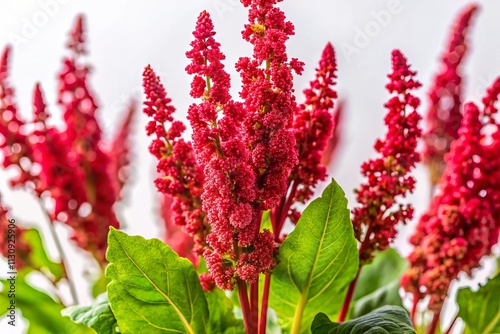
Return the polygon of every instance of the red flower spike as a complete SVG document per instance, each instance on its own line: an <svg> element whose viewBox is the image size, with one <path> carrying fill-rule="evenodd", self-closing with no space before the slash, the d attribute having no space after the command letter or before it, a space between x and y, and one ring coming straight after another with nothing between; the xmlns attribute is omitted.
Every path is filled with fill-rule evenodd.
<svg viewBox="0 0 500 334"><path fill-rule="evenodd" d="M69 225L74 229L73 238L79 246L90 251L101 263L105 263L105 253L107 246L107 236L110 226L117 228L119 224L113 210L113 206L117 200L117 193L109 173L110 157L103 151L101 139L102 133L96 117L97 105L87 83L89 68L85 65L80 64L80 56L84 54L83 17L79 16L70 37L68 48L72 51L71 55L63 60L63 68L59 74L58 104L62 107L66 128L63 133L59 133L55 130L51 130L54 142L61 141L68 149L68 157L58 165L69 170L71 174L66 178L73 178L74 183L82 184L83 190L74 188L70 191L65 189L66 195L60 197L55 206L53 217ZM84 205L89 206L89 213L79 209ZM47 150L52 150L55 146L50 146ZM55 189L56 193L61 190Z"/></svg>
<svg viewBox="0 0 500 334"><path fill-rule="evenodd" d="M500 78L498 78L487 91L483 101L485 109L481 110L472 102L464 105L464 115L457 139L452 142L450 153L445 156L446 168L439 184L440 192L433 200L427 212L421 217L414 234L409 241L416 247L408 258L411 266L401 280L401 284L405 290L414 294L416 303L427 295L430 296L429 308L436 312L440 310L446 297L451 282L455 279L462 270L470 276L473 269L479 267L481 258L492 253L491 249L498 241L500 229L500 159L498 155L500 148L500 126L492 117L497 111L496 103L500 94ZM491 123L495 129L490 137L484 130Z"/></svg>
<svg viewBox="0 0 500 334"><path fill-rule="evenodd" d="M33 103L34 111L33 109L34 118L33 122L41 122L43 123L48 119L50 115L45 111L46 107L41 89L39 83L37 83L35 87L34 93L33 96Z"/></svg>
<svg viewBox="0 0 500 334"><path fill-rule="evenodd" d="M198 262L198 257L192 252L194 247L194 240L192 236L184 232L181 226L175 224L173 217L177 214L172 211L172 207L173 201L171 196L166 194L161 194L161 205L160 212L163 219L165 229L164 240L166 244L180 256L188 259L196 266Z"/></svg>
<svg viewBox="0 0 500 334"><path fill-rule="evenodd" d="M485 107L481 111L473 102L464 105L464 115L457 139L452 142L450 153L445 156L446 168L439 184L440 192L434 198L428 211L422 216L410 241L416 247L408 258L411 266L400 282L406 290L414 294L416 303L425 296L430 296L429 308L437 313L441 308L451 283L461 271L471 275L473 269L479 267L481 258L492 253L491 249L498 241L500 229L500 159L498 155L500 148L500 125L490 117L497 111L495 103L498 99L500 91L500 78L489 88L486 96L483 100ZM495 130L490 135L483 131L491 123Z"/></svg>
<svg viewBox="0 0 500 334"><path fill-rule="evenodd" d="M336 73L336 64L334 50L329 42L324 49L319 65L316 71L316 76L315 80L310 82L310 88L303 90L307 100L298 107L294 120L293 126L295 134L296 146L298 153L299 163L295 168L291 176L299 186L295 196L295 201L305 203L313 194L313 190L316 186L318 182L324 180L326 176L326 167L321 164L322 155L333 132L333 120L332 113L337 93L331 88L335 85Z"/></svg>
<svg viewBox="0 0 500 334"><path fill-rule="evenodd" d="M84 15L79 15L76 19L76 21L72 31L70 33L70 38L67 44L68 49L72 50L75 54L80 55L86 54L85 44L84 27Z"/></svg>
<svg viewBox="0 0 500 334"><path fill-rule="evenodd" d="M8 84L9 66L9 60L10 48L8 45L3 51L0 60L0 147L3 157L2 166L6 168L13 165L18 167L20 172L18 178L11 180L11 185L22 185L32 179L31 172L21 166L21 159L25 159L32 162L32 148L27 137L23 131L24 122L18 118L17 109L14 100L14 89Z"/></svg>
<svg viewBox="0 0 500 334"><path fill-rule="evenodd" d="M344 117L345 109L345 105L344 101L340 100L336 105L333 111L333 132L332 136L328 140L326 146L323 152L322 157L321 164L325 166L329 166L334 159L336 155L341 142L341 138L343 137L343 129L342 124Z"/></svg>
<svg viewBox="0 0 500 334"><path fill-rule="evenodd" d="M449 44L441 59L441 68L439 73L434 80L433 86L429 93L430 106L425 116L425 121L427 125L427 129L423 136L425 145L422 155L423 162L428 165L430 172L430 180L434 186L438 183L445 166L444 159L444 155L449 151L452 140L458 137L458 131L462 117L461 109L462 101L462 63L467 53L468 47L467 35L471 26L473 17L478 10L478 6L474 4L469 6L459 14L458 18L453 28Z"/></svg>
<svg viewBox="0 0 500 334"><path fill-rule="evenodd" d="M137 105L133 99L129 104L128 109L115 136L107 153L111 160L109 173L112 178L117 195L117 202L123 197L122 193L124 185L128 182L129 178L129 171L128 171L131 160L131 140L133 124L133 121L137 112Z"/></svg>
<svg viewBox="0 0 500 334"><path fill-rule="evenodd" d="M188 111L188 118L193 129L193 145L199 165L204 166L205 181L203 185L203 209L206 213L212 232L206 237L210 247L204 253L208 268L216 284L224 289L232 289L237 278L252 282L256 280L259 273L265 272L274 265L273 255L274 245L263 243L259 254L264 258L259 261L254 261L252 255L257 253L252 246L269 232L259 233L261 209L257 196L257 182L256 173L251 163L251 153L246 143L245 128L241 121L246 118L244 106L231 100L229 93L229 76L224 70L224 66L221 61L225 58L214 38L213 25L208 12L202 12L197 21L194 33L195 40L191 43L192 49L185 54L192 61L185 70L194 75L191 93L193 97L202 97L202 103L191 105Z"/></svg>
<svg viewBox="0 0 500 334"><path fill-rule="evenodd" d="M296 108L292 77L292 70L299 74L303 71L303 63L295 59L288 60L285 43L294 32L294 27L292 23L285 20L285 14L276 6L277 0L267 1L242 1L245 7L249 7L248 23L242 33L244 39L253 45L253 58L241 57L235 67L240 73L242 81L242 89L240 96L244 99L246 135L245 141L251 150L251 162L258 178L257 182L258 188L257 196L263 210L270 209L278 204L282 197L286 195L288 184L288 177L293 168L298 163L294 135L291 126Z"/></svg>
<svg viewBox="0 0 500 334"><path fill-rule="evenodd" d="M203 190L204 177L202 168L196 163L191 143L184 141L181 137L185 127L181 122L173 120L172 114L176 110L171 104L171 99L167 97L165 90L158 77L150 66L147 66L143 74L143 85L146 98L144 105L144 113L152 119L146 127L147 134L155 136L150 146L150 152L158 159L157 170L159 176L155 181L158 191L172 197L172 204L163 203L169 207L162 210L170 210L172 217L172 221L175 225L184 227L184 231L194 239L193 258L200 256L206 247L205 235L209 232L205 214L202 210L201 197ZM189 246L184 239L179 247ZM181 256L186 256L184 247ZM172 240L170 236L168 240Z"/></svg>
<svg viewBox="0 0 500 334"><path fill-rule="evenodd" d="M361 167L362 173L367 179L356 191L356 196L359 206L352 211L355 236L361 243L359 256L361 264L369 263L372 259L375 250L384 251L396 236L395 224L405 223L413 217L413 208L409 205L398 204L398 199L413 191L415 180L409 173L419 160L419 156L416 152L417 141L421 134L418 125L420 118L416 110L420 103L419 99L412 95L411 91L421 86L414 78L416 72L410 70L406 59L400 51L394 50L392 54L392 62L393 72L388 76L390 80L386 87L393 95L385 106L388 110L385 120L388 131L384 140L377 140L374 147L381 157L365 162Z"/></svg>

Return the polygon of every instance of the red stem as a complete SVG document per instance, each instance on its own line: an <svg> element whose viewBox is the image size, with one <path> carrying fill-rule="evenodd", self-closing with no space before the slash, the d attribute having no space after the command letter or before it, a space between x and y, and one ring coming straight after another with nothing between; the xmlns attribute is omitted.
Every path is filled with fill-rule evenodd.
<svg viewBox="0 0 500 334"><path fill-rule="evenodd" d="M251 310L248 297L246 282L245 282L237 278L238 292L244 323L245 331L248 334L253 334L257 333L254 330L256 326L252 321Z"/></svg>
<svg viewBox="0 0 500 334"><path fill-rule="evenodd" d="M410 315L411 320L414 327L415 328L416 328L416 324L415 319L417 308L419 300L417 297L417 293L414 293L413 296L413 303Z"/></svg>
<svg viewBox="0 0 500 334"><path fill-rule="evenodd" d="M436 330L439 323L440 316L440 312L436 312L438 313L434 313L431 323L427 330L427 334L434 334Z"/></svg>
<svg viewBox="0 0 500 334"><path fill-rule="evenodd" d="M353 281L351 282L342 306L342 308L337 321L342 323L345 319L348 313L349 309L354 293L357 281L358 281L362 267L359 267L357 274Z"/></svg>
<svg viewBox="0 0 500 334"><path fill-rule="evenodd" d="M342 308L340 313L338 317L338 322L343 322L347 316L352 299L354 294L355 288L361 272L362 264L360 263L357 274L354 280L350 283L348 291L344 300ZM372 232L372 225L369 225L363 241L359 249L359 253L360 255L364 253L365 249L364 249L370 239L370 236Z"/></svg>
<svg viewBox="0 0 500 334"><path fill-rule="evenodd" d="M266 333L267 323L267 318L268 304L270 288L271 277L272 277L270 273L269 273L265 275L264 288L263 292L261 310L259 324L259 329L258 333L260 334L264 334Z"/></svg>
<svg viewBox="0 0 500 334"><path fill-rule="evenodd" d="M258 314L259 308L259 280L257 279L255 283L251 283L250 286L250 299L251 317L252 323L258 324L259 319L258 318L259 312Z"/></svg>
<svg viewBox="0 0 500 334"><path fill-rule="evenodd" d="M275 236L277 240L277 237L278 239L282 229L287 216L287 214L293 201L298 185L298 184L295 179L294 181L293 179L292 187L286 201L284 205L279 211L280 211L277 222L277 227L275 232Z"/></svg>
<svg viewBox="0 0 500 334"><path fill-rule="evenodd" d="M458 313L454 318L448 329L446 330L445 334L450 334L452 329L454 326L458 318Z"/></svg>

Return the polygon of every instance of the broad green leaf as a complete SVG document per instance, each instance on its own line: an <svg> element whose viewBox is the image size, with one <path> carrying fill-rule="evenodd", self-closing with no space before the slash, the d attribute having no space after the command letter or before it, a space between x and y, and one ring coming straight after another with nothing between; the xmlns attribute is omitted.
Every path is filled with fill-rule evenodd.
<svg viewBox="0 0 500 334"><path fill-rule="evenodd" d="M322 312L332 315L338 313L347 286L355 277L358 267L358 256L356 240L354 236L344 192L333 179L331 184L325 189L321 197L312 201L304 211L293 232L288 236L280 247L278 259L279 263L274 271L271 283L270 305L277 312L280 323L283 329L293 334L300 333L308 333L312 320L317 313Z"/></svg>
<svg viewBox="0 0 500 334"><path fill-rule="evenodd" d="M414 334L416 333L412 326L408 315L403 308L395 306L384 306L368 314L356 319L341 323L331 322L329 318L323 313L319 313L315 318L312 324L311 329L312 334Z"/></svg>
<svg viewBox="0 0 500 334"><path fill-rule="evenodd" d="M394 249L390 248L383 252L377 252L374 261L367 265L363 266L356 288L354 295L353 300L359 299L371 293L380 288L400 279L401 275L407 270L407 261L399 255L399 253Z"/></svg>
<svg viewBox="0 0 500 334"><path fill-rule="evenodd" d="M64 275L62 264L57 262L52 261L48 256L45 249L42 239L38 230L36 229L30 229L21 235L25 242L29 243L31 250L28 256L28 260L29 264L28 269L32 268L38 270L47 270L53 275L56 282L60 280ZM31 270L21 270L23 276Z"/></svg>
<svg viewBox="0 0 500 334"><path fill-rule="evenodd" d="M402 258L396 250L392 249L385 250L387 251L377 253L374 261L370 264L363 266L360 276L357 283L348 319L356 318L366 314L382 306L387 305L403 306L401 298L399 294L400 278L407 268L407 264L406 260Z"/></svg>
<svg viewBox="0 0 500 334"><path fill-rule="evenodd" d="M367 314L378 308L382 306L389 305L404 307L403 306L402 300L399 294L399 281L394 281L388 284L361 298L354 302L353 302L351 310L349 314L349 319L357 318Z"/></svg>
<svg viewBox="0 0 500 334"><path fill-rule="evenodd" d="M225 295L224 291L218 288L217 288L212 292L205 292L205 296L207 301L210 312L209 321L210 333L233 334L244 334L244 325L242 320L235 317L234 312L234 305L230 298Z"/></svg>
<svg viewBox="0 0 500 334"><path fill-rule="evenodd" d="M466 323L466 333L479 333L483 334L496 333L500 333L500 274L487 282L484 286L480 287L478 291L473 291L469 288L463 288L458 290L457 300L459 307L458 315Z"/></svg>
<svg viewBox="0 0 500 334"><path fill-rule="evenodd" d="M111 310L106 292L96 298L91 306L72 306L62 310L62 316L68 316L73 322L82 324L95 330L99 334L114 334L119 333L117 326L117 322Z"/></svg>
<svg viewBox="0 0 500 334"><path fill-rule="evenodd" d="M99 277L94 283L92 286L92 296L95 298L103 293L107 291L107 286L110 282L108 278L106 277L104 272L101 272Z"/></svg>
<svg viewBox="0 0 500 334"><path fill-rule="evenodd" d="M139 236L130 236L111 227L108 239L108 250L106 256L110 263L107 268L106 275L111 281L108 287L108 297L113 312L117 320L121 332L134 334L143 333L153 334L160 333L178 333L201 334L206 332L209 314L206 300L197 275L191 262L180 257L160 240L156 239L147 240Z"/></svg>
<svg viewBox="0 0 500 334"><path fill-rule="evenodd" d="M27 320L28 324L28 329L26 334L90 334L95 332L93 330L85 326L73 323L70 319L62 316L61 311L64 306L41 291L32 287L22 277L17 277L15 293L16 308L22 312L23 318ZM12 299L8 296L10 285L8 281L2 280L3 290L0 294L0 312L2 316L6 313ZM19 321L19 312L16 315L16 325Z"/></svg>

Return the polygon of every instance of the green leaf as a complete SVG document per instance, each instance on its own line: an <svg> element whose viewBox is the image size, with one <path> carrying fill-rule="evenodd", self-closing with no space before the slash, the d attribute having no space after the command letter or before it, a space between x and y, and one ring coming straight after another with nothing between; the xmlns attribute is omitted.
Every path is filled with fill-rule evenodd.
<svg viewBox="0 0 500 334"><path fill-rule="evenodd" d="M293 334L300 333L308 333L313 318L320 311L332 315L338 313L347 285L355 278L358 267L358 258L357 245L344 193L333 179L331 184L325 189L321 197L312 201L304 211L295 229L285 240L281 246L278 258L279 263L274 271L271 286L270 306L277 312L280 323L283 329Z"/></svg>
<svg viewBox="0 0 500 334"><path fill-rule="evenodd" d="M106 293L103 293L96 298L91 306L72 306L62 310L61 314L64 316L68 316L73 322L82 324L95 330L99 334L115 334L120 332L117 329L117 322L111 310L109 302Z"/></svg>
<svg viewBox="0 0 500 334"><path fill-rule="evenodd" d="M217 288L212 292L205 292L205 295L208 305L210 311L209 322L210 333L233 334L244 334L244 327L242 319L236 319L234 312L234 305L230 298L225 295L224 291L218 288Z"/></svg>
<svg viewBox="0 0 500 334"><path fill-rule="evenodd" d="M392 249L385 250L387 251L377 253L374 261L370 264L363 267L357 283L348 319L356 318L369 313L374 310L382 306L387 305L403 306L401 297L399 296L400 278L407 268L407 264L406 260L402 258L396 250Z"/></svg>
<svg viewBox="0 0 500 334"><path fill-rule="evenodd" d="M92 296L95 298L103 293L107 291L107 286L110 282L108 278L106 277L104 272L101 271L99 278L96 280L92 286Z"/></svg>
<svg viewBox="0 0 500 334"><path fill-rule="evenodd" d="M479 333L483 334L496 333L500 333L500 274L490 280L476 292L473 291L469 288L463 288L458 290L457 301L459 305L459 310L458 315L466 324L466 333Z"/></svg>
<svg viewBox="0 0 500 334"><path fill-rule="evenodd" d="M311 329L312 334L414 334L416 333L412 326L408 315L403 308L395 306L384 306L366 315L356 319L341 323L331 322L329 318L323 313L319 313L315 318L312 324Z"/></svg>
<svg viewBox="0 0 500 334"><path fill-rule="evenodd" d="M43 242L39 232L37 229L30 229L21 235L25 242L29 243L31 250L28 256L29 266L37 270L47 270L53 275L56 282L60 280L64 275L62 264L57 262L52 261L48 256L45 250ZM22 275L26 275L29 271L22 270Z"/></svg>
<svg viewBox="0 0 500 334"><path fill-rule="evenodd" d="M370 294L376 290L389 284L399 280L401 276L407 269L407 261L399 255L399 253L394 249L390 248L385 251L377 253L373 262L367 265L363 266L356 288L353 299L354 301Z"/></svg>
<svg viewBox="0 0 500 334"><path fill-rule="evenodd" d="M0 295L0 312L2 315L6 313L11 300L15 300L17 309L21 311L23 316L28 322L28 330L26 334L65 334L69 333L76 334L84 334L95 333L92 329L72 322L71 320L61 315L61 311L64 306L46 294L34 288L23 279L17 276L16 282L15 297L11 299L8 295L10 284L7 280L2 280L3 289ZM16 313L16 325L19 321L19 313Z"/></svg>
<svg viewBox="0 0 500 334"><path fill-rule="evenodd" d="M349 319L357 318L367 314L378 308L382 306L389 305L404 307L403 306L402 300L399 294L399 288L400 286L399 281L394 281L378 289L366 296L361 298L353 303L351 310L349 314Z"/></svg>
<svg viewBox="0 0 500 334"><path fill-rule="evenodd" d="M270 212L271 211L267 210L262 213L262 215L260 231L262 231L265 229L269 230L269 231L273 232L273 229L270 216Z"/></svg>
<svg viewBox="0 0 500 334"><path fill-rule="evenodd" d="M146 333L150 334L161 333L180 333L201 334L207 331L209 313L206 300L197 275L191 262L180 257L160 240L156 239L147 240L139 236L130 236L111 227L108 239L108 250L106 256L110 263L107 268L106 275L111 281L108 287L108 296L112 310L116 318L121 332L127 334Z"/></svg>

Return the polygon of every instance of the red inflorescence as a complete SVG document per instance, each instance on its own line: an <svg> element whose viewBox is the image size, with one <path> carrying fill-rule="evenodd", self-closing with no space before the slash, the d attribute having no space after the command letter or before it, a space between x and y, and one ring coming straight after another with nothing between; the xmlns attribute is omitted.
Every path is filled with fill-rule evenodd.
<svg viewBox="0 0 500 334"><path fill-rule="evenodd" d="M9 68L9 60L10 48L8 45L3 51L0 60L0 150L3 156L3 167L6 168L10 166L17 166L19 170L19 175L17 179L11 180L12 185L21 185L33 178L27 168L20 163L23 159L30 163L32 159L32 148L29 142L28 136L23 133L24 122L17 116L17 108L14 101L14 89L8 84Z"/></svg>
<svg viewBox="0 0 500 334"><path fill-rule="evenodd" d="M172 115L175 109L171 104L171 99L167 97L165 90L158 77L150 66L147 66L143 74L143 84L146 97L144 104L144 113L153 119L146 126L147 135L156 135L149 148L150 152L158 159L157 172L161 175L154 181L159 191L172 197L171 211L173 224L184 227L185 232L195 238L194 255L200 257L205 247L205 236L208 231L206 216L201 207L201 195L203 191L203 184L204 180L202 168L196 163L191 143L184 141L181 137L185 127L182 122L174 121Z"/></svg>
<svg viewBox="0 0 500 334"><path fill-rule="evenodd" d="M337 93L331 88L335 85L336 73L336 66L334 50L329 42L324 49L322 55L316 74L315 80L310 82L310 87L303 92L306 98L305 102L298 107L293 126L296 140L299 162L291 176L299 186L296 193L296 201L303 203L313 195L313 190L318 181L324 180L326 176L326 167L321 165L322 155L333 132L333 120L332 113L334 105L334 101L337 97Z"/></svg>
<svg viewBox="0 0 500 334"><path fill-rule="evenodd" d="M164 240L166 244L180 256L188 259L195 265L197 265L199 258L193 251L195 245L193 236L192 236L185 232L182 226L176 225L173 219L176 214L172 209L172 205L173 201L171 196L167 194L161 194L160 213L164 223L165 232L163 240Z"/></svg>
<svg viewBox="0 0 500 334"><path fill-rule="evenodd" d="M491 254L491 249L498 241L500 229L500 160L498 154L500 147L500 126L491 116L498 111L494 105L500 93L500 77L494 83L483 100L484 109L480 110L474 103L467 103L464 107L464 116L458 134L458 138L452 142L450 152L445 156L446 168L439 184L439 192L432 201L429 209L421 218L414 234L410 240L415 248L408 258L411 266L401 281L403 287L414 295L414 304L426 296L430 296L429 308L437 313L441 309L450 284L462 271L470 275L473 269L478 267L483 256Z"/></svg>
<svg viewBox="0 0 500 334"><path fill-rule="evenodd" d="M430 105L425 117L427 128L423 136L424 142L424 148L422 156L423 162L427 164L430 170L430 180L433 185L438 183L444 169L444 155L449 151L451 142L458 137L458 131L462 117L462 64L468 49L467 35L470 27L472 19L478 8L477 5L471 5L461 12L453 28L451 38L448 46L441 58L441 67L437 76L435 77L433 85L429 93Z"/></svg>
<svg viewBox="0 0 500 334"><path fill-rule="evenodd" d="M242 33L244 39L253 45L253 58L244 57L240 58L236 66L242 80L242 90L239 95L244 99L246 135L245 141L250 148L252 166L256 173L257 181L257 197L262 209L269 209L275 206L286 193L288 188L288 177L292 169L298 163L294 134L291 128L296 105L293 87L292 70L299 74L303 71L303 63L295 59L288 60L285 43L294 32L294 25L285 19L284 13L276 6L277 0L268 1L254 0L242 1L245 7L249 7L248 23Z"/></svg>
<svg viewBox="0 0 500 334"><path fill-rule="evenodd" d="M74 228L73 239L83 248L91 251L101 262L105 262L105 253L107 246L107 235L110 226L117 228L119 224L113 209L114 204L117 200L117 191L110 175L109 167L111 163L110 157L104 150L101 138L102 133L96 118L97 105L87 83L89 68L80 64L79 56L85 54L84 39L83 16L77 18L75 27L71 33L68 47L72 54L63 60L63 67L59 74L58 103L62 107L66 128L64 132L60 134L60 138L68 148L69 152L68 159L72 166L71 176L74 182L83 183L84 194L78 193L70 193L70 201L56 199L56 211L53 217L64 222ZM83 208L84 204L89 208L87 213Z"/></svg>
<svg viewBox="0 0 500 334"><path fill-rule="evenodd" d="M128 183L130 177L130 173L127 167L130 165L132 152L131 151L131 137L134 123L133 121L137 112L137 107L136 102L132 100L129 105L126 113L119 128L112 141L107 153L110 158L109 172L112 179L117 196L117 200L120 200L123 196L122 192L123 192L124 185Z"/></svg>
<svg viewBox="0 0 500 334"><path fill-rule="evenodd" d="M238 69L245 75L255 75L268 90L261 88L245 88L241 95L245 100L244 104L234 102L229 93L229 77L221 61L225 58L214 38L213 24L208 12L202 12L198 19L191 50L186 53L191 62L185 70L194 75L191 94L195 98L203 98L201 103L191 105L188 111L188 118L193 129L193 141L198 164L203 165L206 177L202 199L204 209L211 227L207 240L211 248L204 252L208 267L217 285L224 289L232 289L237 279L254 283L260 274L272 268L274 247L273 234L267 230L259 233L262 210L270 205L269 198L277 195L266 196L274 192L270 175L278 175L272 168L282 167L281 173L288 173L290 158L297 159L292 155L285 159L290 152L285 137L292 134L289 129L290 122L283 118L283 109L278 109L277 100L282 101L285 109L295 106L290 96L291 78L289 66L285 66L289 76L280 77L275 74L277 65L271 62L268 70L256 68L266 59L255 60L254 74L249 74L246 69L238 65ZM270 30L278 32L279 26L270 26ZM256 136L266 136L265 145L262 137L256 142ZM279 165L278 160L286 163ZM286 93L281 93L287 86ZM258 122L256 116L261 118Z"/></svg>
<svg viewBox="0 0 500 334"><path fill-rule="evenodd" d="M398 203L398 199L413 191L415 180L409 173L419 160L419 156L416 152L417 141L421 134L418 126L420 117L416 110L420 103L419 99L412 95L411 91L421 86L414 78L416 72L410 70L406 59L400 51L394 50L392 54L393 73L388 76L390 80L386 87L393 96L385 105L388 110L385 120L388 131L384 140L377 140L374 147L381 157L367 161L361 167L362 173L367 179L356 191L357 202L361 205L352 211L355 236L361 243L359 256L362 264L370 262L373 257L374 251L387 249L396 235L395 225L400 222L405 223L413 217L413 210L411 206Z"/></svg>

